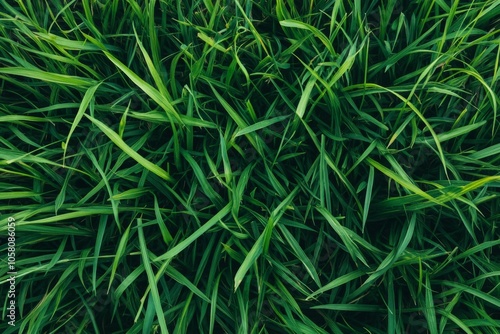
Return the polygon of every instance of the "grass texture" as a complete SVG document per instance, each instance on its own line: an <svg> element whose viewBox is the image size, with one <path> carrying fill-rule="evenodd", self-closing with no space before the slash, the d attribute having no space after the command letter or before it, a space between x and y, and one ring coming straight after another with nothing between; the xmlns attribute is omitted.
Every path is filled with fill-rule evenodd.
<svg viewBox="0 0 500 334"><path fill-rule="evenodd" d="M317 0L313 1L223 0L0 0L0 201L2 333L482 333L500 333L500 143L499 124L500 1L416 0ZM16 326L7 325L7 217L16 219Z"/></svg>

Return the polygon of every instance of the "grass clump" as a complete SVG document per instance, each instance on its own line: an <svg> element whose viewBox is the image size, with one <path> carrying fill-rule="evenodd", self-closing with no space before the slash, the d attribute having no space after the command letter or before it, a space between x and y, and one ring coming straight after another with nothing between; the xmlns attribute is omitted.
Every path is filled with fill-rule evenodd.
<svg viewBox="0 0 500 334"><path fill-rule="evenodd" d="M2 333L470 333L498 333L500 329L499 189L500 185L499 81L499 1L317 1L298 4L292 1L165 1L161 0L65 1L0 0L0 201L2 241L6 240L8 216L16 219L16 327L9 326L3 312ZM0 267L1 295L7 306L8 266ZM1 242L1 256L7 256L7 242Z"/></svg>

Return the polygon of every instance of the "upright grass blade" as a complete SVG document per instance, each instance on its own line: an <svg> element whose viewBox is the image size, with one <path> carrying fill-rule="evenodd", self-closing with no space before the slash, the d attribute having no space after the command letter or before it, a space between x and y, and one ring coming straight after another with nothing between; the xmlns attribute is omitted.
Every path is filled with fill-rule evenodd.
<svg viewBox="0 0 500 334"><path fill-rule="evenodd" d="M373 166L370 166L369 173L366 190L365 199L363 210L362 231L364 232L365 227L368 216L371 201L374 179L374 170Z"/></svg>
<svg viewBox="0 0 500 334"><path fill-rule="evenodd" d="M266 236L264 232L256 241L250 250L246 255L244 260L236 273L234 277L234 290L236 291L242 282L247 273L252 266L256 266L256 262L259 257L262 253L264 244L265 236Z"/></svg>
<svg viewBox="0 0 500 334"><path fill-rule="evenodd" d="M71 136L80 122L88 106L93 98L96 91L101 84L98 84L89 88L85 94L83 98L77 113L73 122L72 123L71 128L68 134L66 141L62 143L63 148L64 152L63 157L63 161L64 161Z"/></svg>
<svg viewBox="0 0 500 334"><path fill-rule="evenodd" d="M169 333L167 327L162 306L161 305L160 297L157 286L156 279L151 266L143 230L141 217L137 219L138 232L138 236L140 244L141 252L141 256L148 279L151 296L156 315L162 332L165 333Z"/></svg>

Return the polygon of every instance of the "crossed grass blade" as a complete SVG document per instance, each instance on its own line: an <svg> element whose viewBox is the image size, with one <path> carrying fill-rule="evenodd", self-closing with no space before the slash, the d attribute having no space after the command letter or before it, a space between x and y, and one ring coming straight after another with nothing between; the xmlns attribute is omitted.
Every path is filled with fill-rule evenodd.
<svg viewBox="0 0 500 334"><path fill-rule="evenodd" d="M362 2L321 1L301 4L292 1L198 2L132 1L114 0L104 7L93 1L71 2L55 0L45 5L27 0L14 2L0 2L0 129L1 233L7 233L5 214L17 218L20 306L22 332L166 332L367 332L497 332L497 273L498 166L497 127L498 31L490 28L498 15L498 1L491 0L462 4L457 1ZM110 301L97 303L88 299L89 292L109 291ZM0 269L2 294L8 285L6 271ZM0 325L7 334L20 330Z"/></svg>
<svg viewBox="0 0 500 334"><path fill-rule="evenodd" d="M100 121L91 116L85 115L88 119L98 127L109 139L129 156L140 164L145 168L165 180L170 181L172 180L168 172L144 158L135 151L128 145L127 145L119 135Z"/></svg>
<svg viewBox="0 0 500 334"><path fill-rule="evenodd" d="M141 255L146 273L147 274L152 302L152 305L148 304L148 306L152 306L154 308L162 333L169 333L167 327L164 315L156 282L155 274L153 273L144 236L141 219L140 218L137 220L138 228L138 235L141 248Z"/></svg>

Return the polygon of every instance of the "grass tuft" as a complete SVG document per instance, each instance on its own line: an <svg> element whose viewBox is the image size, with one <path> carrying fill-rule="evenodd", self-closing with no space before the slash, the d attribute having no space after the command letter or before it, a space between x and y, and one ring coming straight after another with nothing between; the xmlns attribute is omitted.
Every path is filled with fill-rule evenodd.
<svg viewBox="0 0 500 334"><path fill-rule="evenodd" d="M10 270L5 259L0 267L0 295L3 305L1 333L500 333L500 231L500 150L499 117L500 3L496 0L471 1L308 1L179 1L152 0L68 1L0 0L0 252L3 260L9 254L8 223L15 218L15 326L8 325Z"/></svg>

